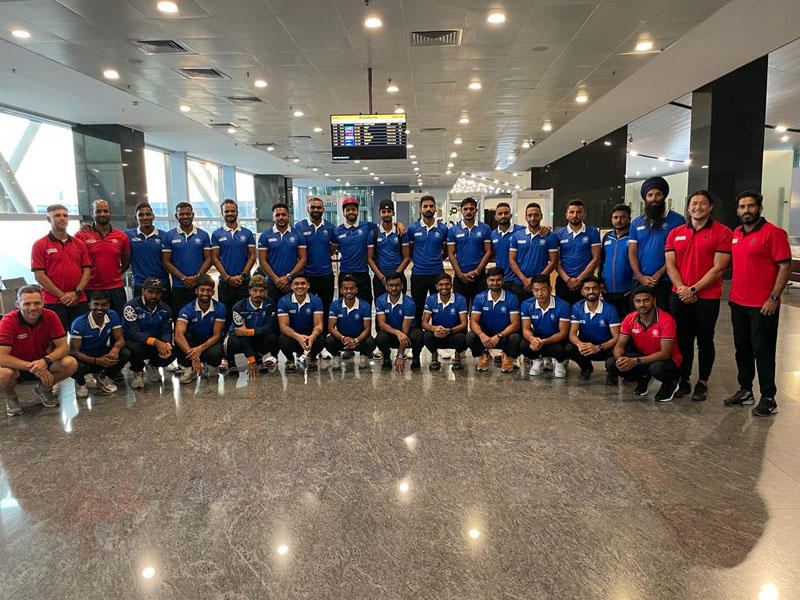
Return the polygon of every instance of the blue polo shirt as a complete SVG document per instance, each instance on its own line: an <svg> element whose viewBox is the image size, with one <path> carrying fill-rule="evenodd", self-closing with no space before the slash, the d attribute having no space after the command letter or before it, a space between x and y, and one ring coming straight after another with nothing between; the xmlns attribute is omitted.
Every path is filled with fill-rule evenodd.
<svg viewBox="0 0 800 600"><path fill-rule="evenodd" d="M91 313L87 313L76 318L73 322L70 329L70 338L81 340L80 351L91 356L100 356L105 355L113 343L111 335L113 329L121 329L121 323L118 314L110 309L106 314L102 323L96 324L91 317Z"/></svg>
<svg viewBox="0 0 800 600"><path fill-rule="evenodd" d="M330 251L330 244L336 242L334 225L328 221L323 219L319 226L314 225L309 219L305 219L295 224L295 227L303 236L307 250L307 262L303 272L310 276L320 276L332 274L332 263Z"/></svg>
<svg viewBox="0 0 800 600"><path fill-rule="evenodd" d="M618 238L616 232L612 230L604 235L602 243L601 263L600 274L605 286L605 292L610 293L627 293L632 287L633 275L628 256L629 235L625 234Z"/></svg>
<svg viewBox="0 0 800 600"><path fill-rule="evenodd" d="M381 225L377 225L367 246L374 248L376 262L382 275L386 275L396 271L403 260L402 251L402 246L409 246L408 230L401 236L398 235L397 228L394 224L392 231L387 233Z"/></svg>
<svg viewBox="0 0 800 600"><path fill-rule="evenodd" d="M455 245L455 255L462 272L466 273L477 268L485 252L484 243L491 242L491 231L488 225L482 222L477 222L469 229L462 220L449 228L447 241L449 245Z"/></svg>
<svg viewBox="0 0 800 600"><path fill-rule="evenodd" d="M371 305L356 297L352 308L348 308L343 297L338 297L330 306L329 316L336 319L336 329L343 335L349 337L356 337L362 333L365 327L365 321L371 322L372 317L371 309Z"/></svg>
<svg viewBox="0 0 800 600"><path fill-rule="evenodd" d="M162 230L155 228L148 237L137 228L123 230L130 240L131 256L131 267L134 287L143 285L144 280L150 277L156 277L164 283L168 282L168 275L162 264L162 243L166 233Z"/></svg>
<svg viewBox="0 0 800 600"><path fill-rule="evenodd" d="M532 277L541 273L550 261L550 252L559 252L559 239L552 230L545 237L539 233L532 235L527 227L514 232L511 237L509 250L516 250L516 260L521 270L526 277Z"/></svg>
<svg viewBox="0 0 800 600"><path fill-rule="evenodd" d="M491 232L491 239L494 251L494 261L496 266L504 269L504 282L510 282L521 283L509 266L509 253L512 237L515 232L526 229L522 225L516 224L511 224L508 230L504 233L497 228Z"/></svg>
<svg viewBox="0 0 800 600"><path fill-rule="evenodd" d="M370 222L357 222L354 226L349 226L345 223L338 225L335 230L336 242L339 246L340 258L339 273L363 273L368 271L366 259L367 247L371 240L372 232L376 225Z"/></svg>
<svg viewBox="0 0 800 600"><path fill-rule="evenodd" d="M322 303L319 297L313 294L308 293L303 304L298 304L295 294L291 292L279 299L277 311L278 316L284 315L288 315L290 327L296 332L300 334L306 335L310 334L314 326L314 314L324 314Z"/></svg>
<svg viewBox="0 0 800 600"><path fill-rule="evenodd" d="M611 339L610 326L620 326L621 320L617 311L610 303L605 303L600 300L597 311L593 314L588 311L586 307L586 300L582 300L574 304L571 310L571 323L579 323L579 337L581 341L597 344L601 344L606 342Z"/></svg>
<svg viewBox="0 0 800 600"><path fill-rule="evenodd" d="M428 275L441 273L443 269L443 253L442 246L446 243L448 234L446 225L439 221L429 228L420 220L410 224L407 232L409 241L413 246L412 259L413 263L412 274Z"/></svg>
<svg viewBox="0 0 800 600"><path fill-rule="evenodd" d="M561 264L565 272L571 277L578 277L583 271L592 259L592 246L600 246L600 237L598 229L584 223L581 229L575 234L567 225L556 232L559 242Z"/></svg>
<svg viewBox="0 0 800 600"><path fill-rule="evenodd" d="M497 302L493 302L491 295L491 291L487 289L476 296L473 301L472 312L477 311L480 315L479 324L484 333L491 336L503 330L510 325L510 315L520 312L520 306L518 298L515 294L503 290Z"/></svg>
<svg viewBox="0 0 800 600"><path fill-rule="evenodd" d="M570 322L570 304L554 295L551 295L551 300L547 309L542 309L538 304L536 298L530 298L522 303L521 312L521 319L526 320L530 320L530 326L537 337L542 338L546 338L556 334L559 330L560 322ZM523 327L528 326L523 323Z"/></svg>
<svg viewBox="0 0 800 600"><path fill-rule="evenodd" d="M671 230L686 223L685 218L673 210L668 210L659 227L651 227L643 215L638 216L631 222L629 243L637 245L637 254L642 274L651 275L665 265L665 248L667 236ZM666 270L660 281L668 280Z"/></svg>
<svg viewBox="0 0 800 600"><path fill-rule="evenodd" d="M172 310L163 300L159 301L154 311L150 312L143 303L141 295L125 303L123 311L123 333L126 340L132 340L143 344L151 337L166 342L172 342Z"/></svg>
<svg viewBox="0 0 800 600"><path fill-rule="evenodd" d="M189 303L180 309L177 320L187 322L187 332L205 340L211 337L213 333L214 324L217 320L224 323L226 319L226 308L224 304L212 299L208 309L205 313L200 308L198 299Z"/></svg>
<svg viewBox="0 0 800 600"><path fill-rule="evenodd" d="M204 249L211 249L210 236L204 230L194 227L190 233L186 234L179 228L173 228L166 233L162 240L162 252L171 253L171 260L174 266L183 274L187 276L196 275L204 261ZM172 282L172 288L184 288L183 284L180 279L175 278Z"/></svg>
<svg viewBox="0 0 800 600"><path fill-rule="evenodd" d="M378 298L375 303L376 314L383 313L387 324L395 329L402 330L403 323L407 319L412 320L412 326L416 326L414 320L416 308L415 304L412 298L405 294L401 294L400 299L396 305L391 305L388 292Z"/></svg>
<svg viewBox="0 0 800 600"><path fill-rule="evenodd" d="M254 331L254 335L249 337L258 337L277 330L276 313L275 304L269 296L265 296L260 306L256 308L252 303L250 298L245 298L235 303L232 308L232 319L228 333L234 334L234 329L243 326Z"/></svg>
<svg viewBox="0 0 800 600"><path fill-rule="evenodd" d="M211 238L211 249L218 248L220 260L226 272L231 276L239 275L243 271L248 259L248 248L255 248L256 244L254 234L249 229L239 226L236 230L232 230L224 225L213 232ZM245 273L245 280L249 279L250 273Z"/></svg>
<svg viewBox="0 0 800 600"><path fill-rule="evenodd" d="M287 274L294 268L298 261L298 247L306 248L304 236L296 227L290 226L282 233L275 226L261 233L258 239L258 249L267 249L267 262L277 276L281 277Z"/></svg>
<svg viewBox="0 0 800 600"><path fill-rule="evenodd" d="M431 325L453 328L460 324L460 315L468 312L465 298L459 294L455 293L451 293L450 298L447 304L443 304L440 295L437 293L427 297L425 304L424 311L431 314Z"/></svg>

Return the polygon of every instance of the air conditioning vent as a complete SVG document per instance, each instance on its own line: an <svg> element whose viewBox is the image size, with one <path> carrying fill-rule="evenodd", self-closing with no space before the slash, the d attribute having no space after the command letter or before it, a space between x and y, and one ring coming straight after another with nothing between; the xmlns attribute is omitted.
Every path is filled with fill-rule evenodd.
<svg viewBox="0 0 800 600"><path fill-rule="evenodd" d="M225 123L217 122L213 122L215 123L211 123L211 127L218 128L236 128L238 127L235 123L231 122L223 122Z"/></svg>
<svg viewBox="0 0 800 600"><path fill-rule="evenodd" d="M427 47L450 46L461 46L462 31L458 29L454 30L415 31L410 33L410 43L411 47Z"/></svg>
<svg viewBox="0 0 800 600"><path fill-rule="evenodd" d="M179 68L175 70L187 79L230 79L230 77L217 69L211 68Z"/></svg>
<svg viewBox="0 0 800 600"><path fill-rule="evenodd" d="M174 40L157 39L155 40L131 40L131 43L135 46L142 52L147 55L164 54L195 54L190 48L182 43Z"/></svg>
<svg viewBox="0 0 800 600"><path fill-rule="evenodd" d="M246 105L262 103L263 102L260 98L253 96L231 96L226 98L226 100L235 105Z"/></svg>
<svg viewBox="0 0 800 600"><path fill-rule="evenodd" d="M309 135L292 135L287 137L290 139L295 140L311 140L313 136Z"/></svg>
<svg viewBox="0 0 800 600"><path fill-rule="evenodd" d="M442 127L433 127L431 128L422 128L420 129L420 133L424 134L429 133L446 133L446 128Z"/></svg>

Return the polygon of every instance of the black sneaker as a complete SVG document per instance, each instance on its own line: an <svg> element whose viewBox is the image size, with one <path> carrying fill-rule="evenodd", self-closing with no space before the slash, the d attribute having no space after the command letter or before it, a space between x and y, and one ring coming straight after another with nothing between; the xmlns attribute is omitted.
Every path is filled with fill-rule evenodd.
<svg viewBox="0 0 800 600"><path fill-rule="evenodd" d="M429 370L436 371L440 370L441 368L441 362L437 360L432 360L429 364Z"/></svg>
<svg viewBox="0 0 800 600"><path fill-rule="evenodd" d="M648 388L651 380L651 376L646 376L637 380L637 384L634 390L634 394L638 396L646 396L648 392Z"/></svg>
<svg viewBox="0 0 800 600"><path fill-rule="evenodd" d="M655 396L655 400L661 402L670 402L673 398L679 386L678 382L672 381L663 382Z"/></svg>
<svg viewBox="0 0 800 600"><path fill-rule="evenodd" d="M591 378L592 370L590 369L584 369L586 370L581 370L579 375L579 379L583 381L587 381Z"/></svg>
<svg viewBox="0 0 800 600"><path fill-rule="evenodd" d="M755 400L752 391L750 390L739 389L738 391L728 398L723 401L726 406L751 405L754 404Z"/></svg>
<svg viewBox="0 0 800 600"><path fill-rule="evenodd" d="M238 377L239 373L239 371L238 367L234 366L229 366L227 370L227 375L233 377Z"/></svg>
<svg viewBox="0 0 800 600"><path fill-rule="evenodd" d="M605 385L610 386L614 386L614 387L618 386L618 376L608 373L605 380Z"/></svg>
<svg viewBox="0 0 800 600"><path fill-rule="evenodd" d="M417 370L421 369L421 364L419 358L413 358L410 367L413 370Z"/></svg>
<svg viewBox="0 0 800 600"><path fill-rule="evenodd" d="M293 361L287 361L285 365L285 372L289 373L293 373L297 371L297 367L295 362Z"/></svg>
<svg viewBox="0 0 800 600"><path fill-rule="evenodd" d="M762 396L757 406L754 407L751 412L753 416L762 417L766 417L778 413L777 404L774 398Z"/></svg>
<svg viewBox="0 0 800 600"><path fill-rule="evenodd" d="M679 384L678 388L674 396L676 398L681 398L686 396L692 393L692 388L690 382L682 380Z"/></svg>
<svg viewBox="0 0 800 600"><path fill-rule="evenodd" d="M392 368L392 363L391 359L385 356L384 357L381 366L382 369L387 370L391 370Z"/></svg>
<svg viewBox="0 0 800 600"><path fill-rule="evenodd" d="M695 386L691 398L692 401L701 402L707 400L708 394L708 387L704 384L698 381Z"/></svg>

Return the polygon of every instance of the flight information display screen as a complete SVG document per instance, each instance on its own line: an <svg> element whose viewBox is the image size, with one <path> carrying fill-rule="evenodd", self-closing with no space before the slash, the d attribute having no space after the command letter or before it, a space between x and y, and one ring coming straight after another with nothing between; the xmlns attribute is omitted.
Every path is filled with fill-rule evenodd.
<svg viewBox="0 0 800 600"><path fill-rule="evenodd" d="M405 159L407 155L406 142L407 114L378 114L374 115L331 115L332 160L354 160Z"/></svg>

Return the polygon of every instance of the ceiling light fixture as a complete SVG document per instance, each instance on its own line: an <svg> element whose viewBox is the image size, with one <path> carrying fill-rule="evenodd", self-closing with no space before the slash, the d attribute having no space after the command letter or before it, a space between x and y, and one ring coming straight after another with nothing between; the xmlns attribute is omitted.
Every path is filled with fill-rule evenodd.
<svg viewBox="0 0 800 600"><path fill-rule="evenodd" d="M414 165L418 164L418 161L417 160L413 160L411 164Z"/></svg>
<svg viewBox="0 0 800 600"><path fill-rule="evenodd" d="M470 121L468 117L465 115L466 116L462 116L459 121L460 124L469 124Z"/></svg>
<svg viewBox="0 0 800 600"><path fill-rule="evenodd" d="M652 41L647 40L643 40L638 42L635 47L636 51L643 52L648 51L652 49L654 45Z"/></svg>
<svg viewBox="0 0 800 600"><path fill-rule="evenodd" d="M531 145L529 139L528 141L527 139L522 142L521 147L524 149L529 149Z"/></svg>
<svg viewBox="0 0 800 600"><path fill-rule="evenodd" d="M191 107L187 105L180 105L179 108L180 111L185 113L191 111Z"/></svg>
<svg viewBox="0 0 800 600"><path fill-rule="evenodd" d="M414 169L412 169L416 172L420 170L419 167L414 167Z"/></svg>
<svg viewBox="0 0 800 600"><path fill-rule="evenodd" d="M605 142L604 140L604 145L606 146L610 146L613 144L610 141L606 140Z"/></svg>
<svg viewBox="0 0 800 600"><path fill-rule="evenodd" d="M237 130L235 127L231 127L227 129L227 132L230 134L234 134L238 131Z"/></svg>
<svg viewBox="0 0 800 600"><path fill-rule="evenodd" d="M362 170L366 171L370 168L366 166L361 168L363 169Z"/></svg>
<svg viewBox="0 0 800 600"><path fill-rule="evenodd" d="M355 161L354 159L354 164L360 164L361 160L360 159L356 159Z"/></svg>
<svg viewBox="0 0 800 600"><path fill-rule="evenodd" d="M777 133L783 133L788 130L787 126L783 125L777 125L775 128L775 129Z"/></svg>
<svg viewBox="0 0 800 600"><path fill-rule="evenodd" d="M629 155L634 157L638 156L638 152L632 149L629 151Z"/></svg>
<svg viewBox="0 0 800 600"><path fill-rule="evenodd" d="M546 132L548 132L552 131L552 125L550 121L545 121L542 127L542 130Z"/></svg>
<svg viewBox="0 0 800 600"><path fill-rule="evenodd" d="M377 177L373 177L374 182L375 181L379 180L379 177L375 176Z"/></svg>
<svg viewBox="0 0 800 600"><path fill-rule="evenodd" d="M317 167L313 167L311 170L314 172L318 171L318 168Z"/></svg>
<svg viewBox="0 0 800 600"><path fill-rule="evenodd" d="M31 38L31 34L27 30L19 28L11 30L11 34L15 37L19 39L27 39Z"/></svg>
<svg viewBox="0 0 800 600"><path fill-rule="evenodd" d="M399 92L399 89L397 85L392 83L392 79L388 79L388 85L386 89L387 93L395 93Z"/></svg>
<svg viewBox="0 0 800 600"><path fill-rule="evenodd" d="M383 181L378 182L382 185L386 182Z"/></svg>
<svg viewBox="0 0 800 600"><path fill-rule="evenodd" d="M395 107L394 112L396 114L401 114L405 113L405 109L401 106L399 106L399 105Z"/></svg>
<svg viewBox="0 0 800 600"><path fill-rule="evenodd" d="M267 151L270 152L274 151L275 149L276 148L272 145L268 145L266 148Z"/></svg>
<svg viewBox="0 0 800 600"><path fill-rule="evenodd" d="M296 117L300 117L304 116L304 112L303 111L298 109L293 112L293 115Z"/></svg>
<svg viewBox="0 0 800 600"><path fill-rule="evenodd" d="M157 6L158 10L164 13L169 14L173 14L178 13L179 10L177 4L174 2L166 0L158 2Z"/></svg>
<svg viewBox="0 0 800 600"><path fill-rule="evenodd" d="M494 24L500 24L505 22L506 18L505 14L501 12L497 11L490 13L487 17L487 22Z"/></svg>
<svg viewBox="0 0 800 600"><path fill-rule="evenodd" d="M329 177L330 174L326 172L325 174L324 172L324 176L326 177Z"/></svg>
<svg viewBox="0 0 800 600"><path fill-rule="evenodd" d="M446 174L448 174L448 175L452 173L452 172L449 168L447 171L446 169Z"/></svg>
<svg viewBox="0 0 800 600"><path fill-rule="evenodd" d="M119 79L120 75L119 75L118 71L117 71L113 69L107 69L103 71L103 73L104 77L108 79L114 80Z"/></svg>
<svg viewBox="0 0 800 600"><path fill-rule="evenodd" d="M789 136L788 135L784 135L780 138L782 142L787 142L789 140Z"/></svg>
<svg viewBox="0 0 800 600"><path fill-rule="evenodd" d="M383 24L380 18L376 16L372 16L367 18L364 22L364 26L370 29L376 29L382 27Z"/></svg>
<svg viewBox="0 0 800 600"><path fill-rule="evenodd" d="M450 158L454 158L458 157L458 156L457 152L453 151L454 152L451 152L449 156Z"/></svg>
<svg viewBox="0 0 800 600"><path fill-rule="evenodd" d="M478 81L473 81L468 85L469 89L474 90L480 90L482 86L480 82Z"/></svg>
<svg viewBox="0 0 800 600"><path fill-rule="evenodd" d="M414 145L412 144L407 144L407 149L413 149L414 147Z"/></svg>
<svg viewBox="0 0 800 600"><path fill-rule="evenodd" d="M254 82L255 87L260 88L265 88L269 85L268 84L265 80L259 79Z"/></svg>
<svg viewBox="0 0 800 600"><path fill-rule="evenodd" d="M453 162L450 162L447 164L447 168L452 168L454 167L454 163Z"/></svg>
<svg viewBox="0 0 800 600"><path fill-rule="evenodd" d="M657 159L661 162L665 162L666 158L662 156Z"/></svg>
<svg viewBox="0 0 800 600"><path fill-rule="evenodd" d="M370 176L374 176L375 174L374 172L370 172Z"/></svg>
<svg viewBox="0 0 800 600"><path fill-rule="evenodd" d="M341 179L339 178L336 179L337 182L341 182Z"/></svg>
<svg viewBox="0 0 800 600"><path fill-rule="evenodd" d="M319 133L323 131L324 130L320 127L314 127L313 131L316 133Z"/></svg>
<svg viewBox="0 0 800 600"><path fill-rule="evenodd" d="M577 95L575 101L582 104L588 102L588 96L585 91L580 91Z"/></svg>
<svg viewBox="0 0 800 600"><path fill-rule="evenodd" d="M463 143L461 137L456 137L453 143L457 145L461 145Z"/></svg>
<svg viewBox="0 0 800 600"><path fill-rule="evenodd" d="M300 159L298 158L293 158L292 161L294 163L299 163L300 161Z"/></svg>
<svg viewBox="0 0 800 600"><path fill-rule="evenodd" d="M411 159L414 159L418 157L414 154L412 154L408 157Z"/></svg>

